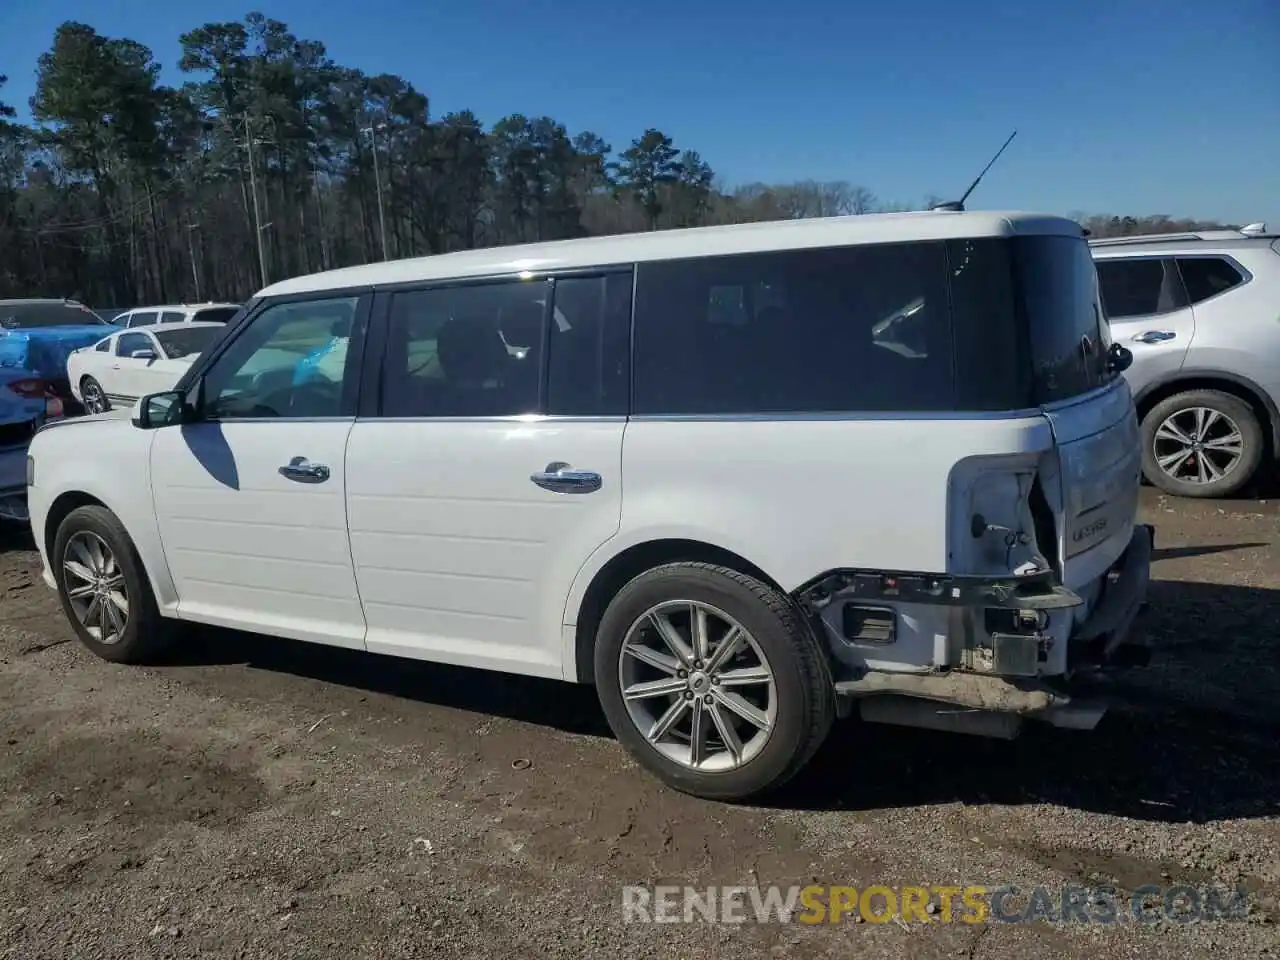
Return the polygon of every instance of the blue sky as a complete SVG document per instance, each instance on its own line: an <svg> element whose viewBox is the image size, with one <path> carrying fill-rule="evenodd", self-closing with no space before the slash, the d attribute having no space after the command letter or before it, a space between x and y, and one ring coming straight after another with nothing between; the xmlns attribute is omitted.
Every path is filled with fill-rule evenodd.
<svg viewBox="0 0 1280 960"><path fill-rule="evenodd" d="M788 0L648 0L644 4L585 0L473 0L469 2L266 0L257 9L288 24L298 36L323 41L336 61L372 72L398 72L428 95L435 115L466 106L489 123L510 112L553 116L575 132L590 128L620 149L649 125L661 128L680 146L698 150L728 182L844 179L867 187L885 200L915 201L929 193L957 196L1015 126L1019 136L970 201L969 207L1184 215L1244 222L1264 218L1280 229L1280 2L1276 0L1075 0L1064 2ZM206 21L239 19L254 6L222 0L0 0L0 71L11 78L0 97L23 110L33 89L35 64L59 23L70 18L146 43L165 66L165 82L177 83L178 34Z"/></svg>

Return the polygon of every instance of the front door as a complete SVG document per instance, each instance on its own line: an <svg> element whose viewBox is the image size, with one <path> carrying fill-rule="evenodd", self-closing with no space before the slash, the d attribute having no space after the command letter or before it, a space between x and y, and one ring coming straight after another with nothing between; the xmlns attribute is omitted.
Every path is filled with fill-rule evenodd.
<svg viewBox="0 0 1280 960"><path fill-rule="evenodd" d="M349 296L270 304L223 348L202 376L199 422L160 428L150 451L151 482L163 548L179 597L178 615L186 619L363 649L365 625L354 577L347 534L345 451L354 418L357 351L347 351L341 364L316 365L311 359L330 345L336 328L345 333L367 305L367 297Z"/></svg>
<svg viewBox="0 0 1280 960"><path fill-rule="evenodd" d="M347 449L348 514L353 558L367 622L368 650L526 674L562 677L564 605L573 580L592 553L618 531L622 504L621 457L627 405L627 339L631 283L629 272L559 279L543 278L396 292L377 304L374 323L387 335L379 404L360 413Z"/></svg>

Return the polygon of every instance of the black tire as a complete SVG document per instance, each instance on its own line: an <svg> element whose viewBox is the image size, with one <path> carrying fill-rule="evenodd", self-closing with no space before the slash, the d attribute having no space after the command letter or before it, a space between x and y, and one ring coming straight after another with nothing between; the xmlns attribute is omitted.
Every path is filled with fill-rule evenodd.
<svg viewBox="0 0 1280 960"><path fill-rule="evenodd" d="M706 563L680 562L654 568L634 578L616 594L601 619L594 652L594 673L599 699L614 735L645 768L676 790L707 799L741 801L768 793L783 785L810 760L829 732L836 711L833 682L824 653L789 598L765 583L729 568ZM669 758L653 747L631 718L623 697L618 669L624 641L631 625L658 603L680 600L701 602L724 612L750 633L767 660L774 679L776 711L771 731L756 755L735 768L718 772L703 772Z"/></svg>
<svg viewBox="0 0 1280 960"><path fill-rule="evenodd" d="M63 611L80 641L98 657L116 663L142 663L150 661L167 645L172 633L171 624L160 615L150 584L132 541L116 516L103 506L87 505L71 511L59 525L49 561L53 570ZM68 592L68 576L64 563L72 538L81 533L89 533L100 539L110 551L122 576L128 604L128 615L119 640L107 644L97 638L81 623Z"/></svg>
<svg viewBox="0 0 1280 960"><path fill-rule="evenodd" d="M1197 389L1176 394L1160 402L1147 413L1141 425L1143 475L1150 483L1169 494L1189 498L1211 498L1228 496L1238 491L1250 482L1262 461L1265 448L1264 434L1257 416L1249 404L1234 395L1217 390ZM1157 431L1166 420L1182 411L1187 411L1197 407L1209 409L1233 422L1242 438L1240 456L1218 479L1201 482L1172 477L1159 466L1156 455ZM1167 447L1171 452L1177 447Z"/></svg>
<svg viewBox="0 0 1280 960"><path fill-rule="evenodd" d="M106 412L112 409L110 401L97 380L89 375L85 375L80 382L81 397L87 400L90 392L96 391L97 395L101 401L101 411L91 411L89 403L80 404L86 413L93 413Z"/></svg>

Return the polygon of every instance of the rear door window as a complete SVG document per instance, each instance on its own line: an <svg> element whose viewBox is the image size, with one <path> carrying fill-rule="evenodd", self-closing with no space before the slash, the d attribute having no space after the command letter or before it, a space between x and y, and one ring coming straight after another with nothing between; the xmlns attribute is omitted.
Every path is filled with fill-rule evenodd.
<svg viewBox="0 0 1280 960"><path fill-rule="evenodd" d="M182 323L185 318L185 314L179 311L165 311L160 314L160 324Z"/></svg>
<svg viewBox="0 0 1280 960"><path fill-rule="evenodd" d="M1219 257L1179 257L1177 261L1190 303L1197 304L1237 286L1244 282L1244 276L1236 266L1227 260Z"/></svg>
<svg viewBox="0 0 1280 960"><path fill-rule="evenodd" d="M1113 320L1167 313L1185 307L1187 300L1177 269L1171 260L1158 258L1100 259L1096 266L1107 316Z"/></svg>
<svg viewBox="0 0 1280 960"><path fill-rule="evenodd" d="M129 328L151 325L157 323L157 313L154 311L140 311L132 314L129 319L128 326Z"/></svg>

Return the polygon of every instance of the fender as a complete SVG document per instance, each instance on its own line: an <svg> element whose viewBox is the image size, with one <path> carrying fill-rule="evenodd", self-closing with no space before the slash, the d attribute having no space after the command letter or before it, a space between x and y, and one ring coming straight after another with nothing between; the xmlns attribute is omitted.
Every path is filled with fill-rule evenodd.
<svg viewBox="0 0 1280 960"><path fill-rule="evenodd" d="M1267 411L1269 423L1265 426L1269 428L1273 450L1280 451L1280 408L1269 393L1249 378L1219 369L1184 367L1176 371L1157 378L1143 388L1134 398L1135 406L1140 406L1152 393L1185 380L1210 380L1215 379L1231 383L1247 391L1258 399Z"/></svg>

